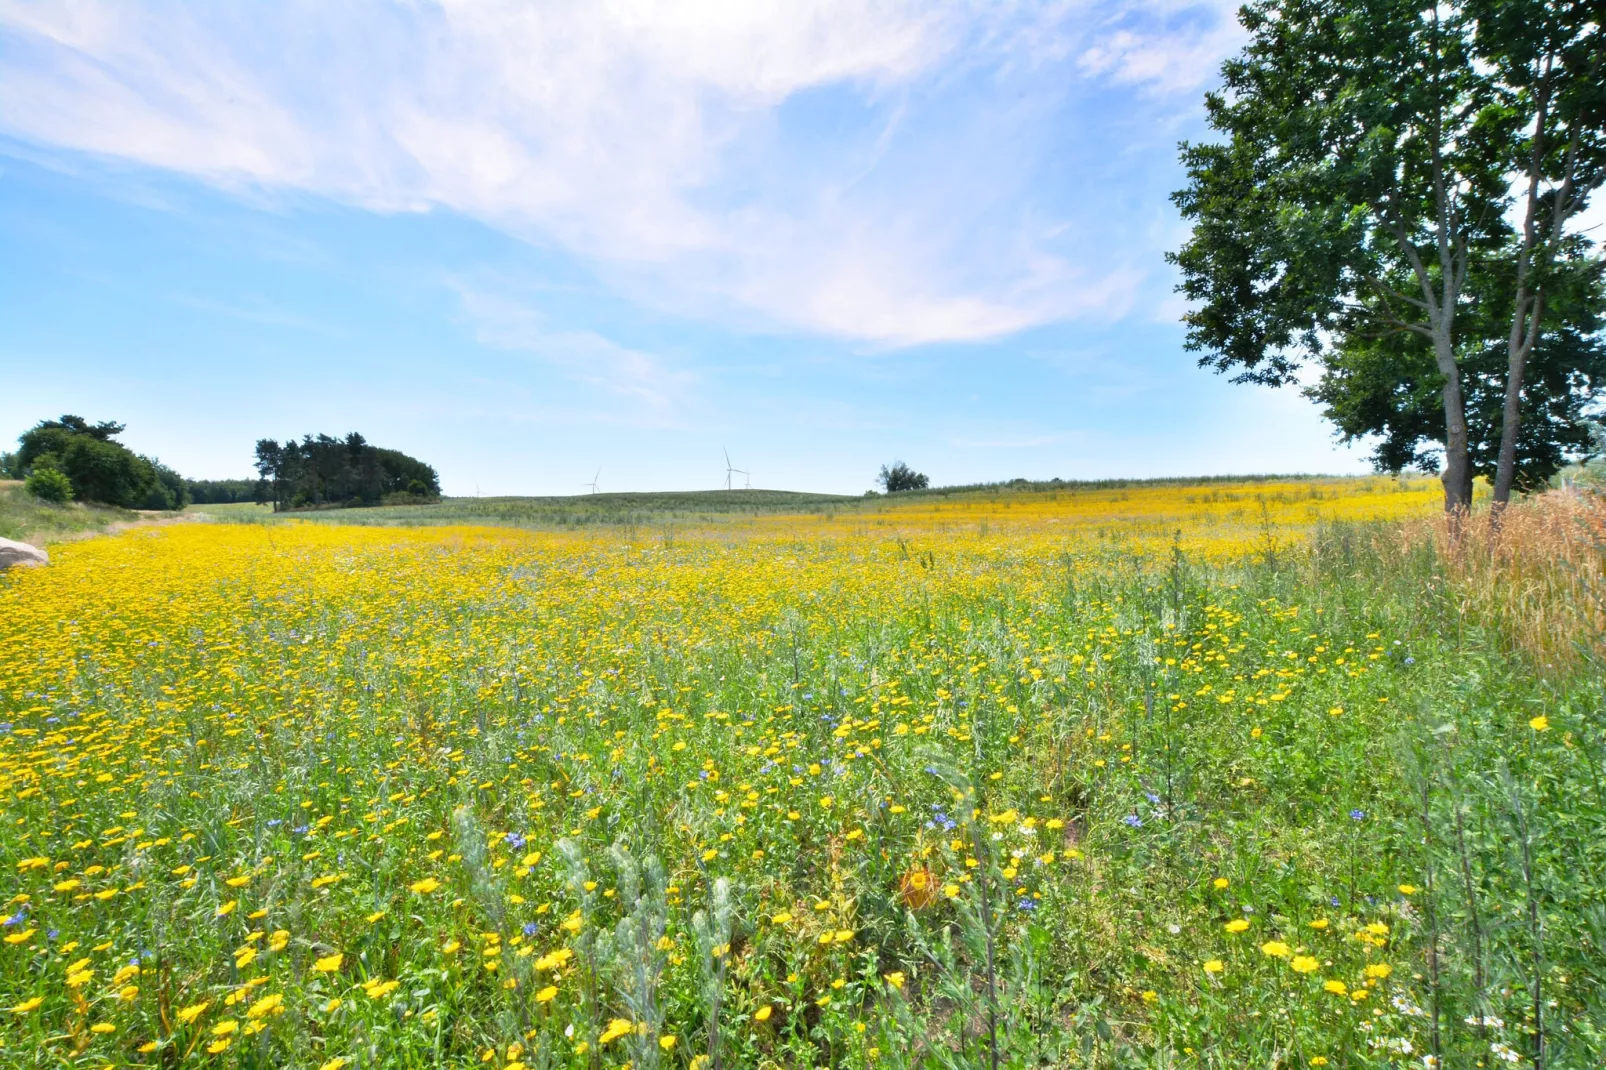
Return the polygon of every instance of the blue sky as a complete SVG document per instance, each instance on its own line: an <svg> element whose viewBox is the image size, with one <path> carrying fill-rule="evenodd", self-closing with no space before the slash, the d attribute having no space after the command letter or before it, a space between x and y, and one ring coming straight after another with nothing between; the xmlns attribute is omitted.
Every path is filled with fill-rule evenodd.
<svg viewBox="0 0 1606 1070"><path fill-rule="evenodd" d="M708 488L722 480L724 447L758 486L860 492L883 461L902 457L938 482L1366 469L1297 393L1236 386L1193 366L1163 253L1185 234L1166 196L1180 182L1175 143L1203 135L1201 97L1240 38L1228 5L1170 2L939 5L886 2L534 5L511 3L0 3L0 440L61 411L127 422L126 442L197 478L247 475L256 438L354 430L435 463L450 494L578 493L599 467L603 490Z"/></svg>

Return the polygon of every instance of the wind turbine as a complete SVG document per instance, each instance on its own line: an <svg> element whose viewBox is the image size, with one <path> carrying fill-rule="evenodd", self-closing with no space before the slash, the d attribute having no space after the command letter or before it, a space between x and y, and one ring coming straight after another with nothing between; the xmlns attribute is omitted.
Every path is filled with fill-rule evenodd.
<svg viewBox="0 0 1606 1070"><path fill-rule="evenodd" d="M600 476L600 466L591 482L582 485L589 486L593 495L598 494L598 483L597 481Z"/></svg>
<svg viewBox="0 0 1606 1070"><path fill-rule="evenodd" d="M750 474L744 470L735 469L732 465L728 453L728 449L724 449L724 453L727 465L726 484L726 491L733 490L732 474L741 474L748 478L748 485L750 488Z"/></svg>

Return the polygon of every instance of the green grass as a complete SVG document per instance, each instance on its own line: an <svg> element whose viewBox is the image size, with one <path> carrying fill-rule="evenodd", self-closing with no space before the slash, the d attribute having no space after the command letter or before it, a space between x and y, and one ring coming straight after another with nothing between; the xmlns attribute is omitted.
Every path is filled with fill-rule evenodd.
<svg viewBox="0 0 1606 1070"><path fill-rule="evenodd" d="M567 496L450 497L431 504L317 510L305 509L275 515L267 507L244 503L191 506L189 510L228 520L295 519L329 523L401 526L455 524L506 526L546 529L599 526L624 528L671 523L710 525L764 514L825 513L859 506L866 499L835 495L767 490L614 493Z"/></svg>
<svg viewBox="0 0 1606 1070"><path fill-rule="evenodd" d="M42 545L103 531L114 524L135 522L141 518L139 513L112 507L93 506L76 503L57 505L41 501L26 492L20 481L0 481L0 537Z"/></svg>

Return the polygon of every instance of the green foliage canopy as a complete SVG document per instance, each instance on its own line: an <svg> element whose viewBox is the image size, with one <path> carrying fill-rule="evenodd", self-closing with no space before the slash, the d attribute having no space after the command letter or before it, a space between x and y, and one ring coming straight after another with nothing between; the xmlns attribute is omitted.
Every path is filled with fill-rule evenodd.
<svg viewBox="0 0 1606 1070"><path fill-rule="evenodd" d="M307 507L374 505L387 501L432 501L440 496L439 478L434 467L400 452L371 445L355 431L341 440L324 434L304 436L300 442L290 438L282 444L270 438L257 441L255 466L264 486L266 500L272 501L276 510Z"/></svg>
<svg viewBox="0 0 1606 1070"><path fill-rule="evenodd" d="M897 459L891 466L883 465L876 480L889 493L929 488L929 476L916 471L902 461Z"/></svg>
<svg viewBox="0 0 1606 1070"><path fill-rule="evenodd" d="M178 474L154 459L136 454L115 440L125 426L111 421L91 424L76 415L63 415L59 421L42 421L19 437L19 447L12 462L13 467L29 476L38 469L53 469L68 477L75 500L132 508L169 510L183 507L189 501L183 479Z"/></svg>

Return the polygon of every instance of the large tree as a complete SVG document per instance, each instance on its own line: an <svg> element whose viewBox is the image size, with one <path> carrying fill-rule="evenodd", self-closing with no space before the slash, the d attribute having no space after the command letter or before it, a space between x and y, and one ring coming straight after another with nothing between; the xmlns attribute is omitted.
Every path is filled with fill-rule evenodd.
<svg viewBox="0 0 1606 1070"><path fill-rule="evenodd" d="M134 508L171 510L188 504L188 493L181 476L154 459L136 454L115 439L125 428L116 422L91 423L75 415L63 415L60 420L44 420L21 435L13 464L21 475L38 468L56 468L68 477L77 500Z"/></svg>
<svg viewBox="0 0 1606 1070"><path fill-rule="evenodd" d="M1173 197L1194 230L1187 244L1170 258L1183 272L1179 289L1197 304L1187 316L1189 348L1202 353L1200 362L1254 383L1288 384L1310 359L1326 364L1329 408L1344 430L1345 386L1368 390L1374 403L1390 404L1389 384L1410 378L1418 387L1404 402L1420 408L1420 383L1431 381L1442 416L1433 429L1441 443L1446 509L1465 510L1471 503L1474 436L1469 417L1485 417L1485 404L1470 413L1463 364L1490 359L1490 316L1473 312L1474 301L1508 310L1495 483L1502 503L1517 477L1521 413L1556 377L1525 375L1536 351L1560 359L1544 339L1557 320L1546 307L1546 288L1589 269L1592 249L1568 227L1604 176L1599 73L1600 31L1583 2L1461 0L1434 6L1400 0L1261 0L1240 10L1249 45L1223 66L1224 89L1206 96L1208 120L1224 140L1181 147L1190 183ZM1390 356L1431 359L1432 375L1415 375Z"/></svg>
<svg viewBox="0 0 1606 1070"><path fill-rule="evenodd" d="M1519 421L1504 419L1510 365L1508 345L1513 287L1495 284L1487 295L1474 289L1460 319L1462 339L1458 363L1468 428L1468 460L1472 474L1494 482L1500 478L1502 440L1507 427L1519 428L1510 460L1511 482L1520 487L1541 486L1573 457L1595 450L1588 422L1593 403L1606 387L1606 339L1602 335L1604 307L1601 270L1590 264L1591 270L1551 281L1546 311L1549 323L1526 357ZM1321 378L1304 392L1320 402L1345 441L1367 441L1378 470L1397 472L1409 466L1430 472L1439 469L1445 433L1441 378L1429 346L1409 331L1348 335L1323 353Z"/></svg>

